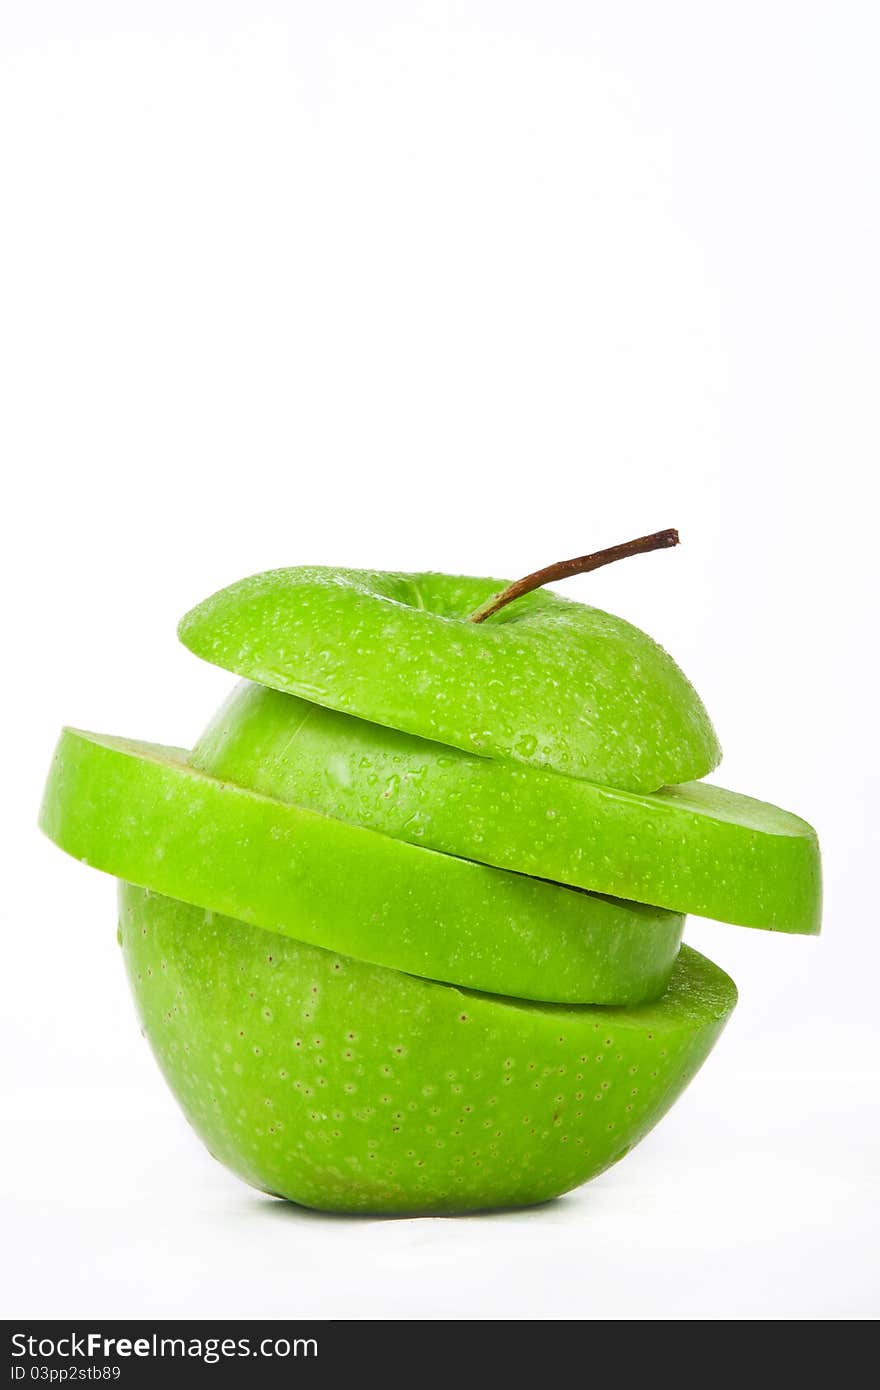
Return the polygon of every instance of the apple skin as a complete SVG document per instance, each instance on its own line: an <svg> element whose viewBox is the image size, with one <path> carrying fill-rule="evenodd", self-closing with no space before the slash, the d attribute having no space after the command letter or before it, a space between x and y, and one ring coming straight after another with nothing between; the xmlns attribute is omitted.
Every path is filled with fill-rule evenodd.
<svg viewBox="0 0 880 1390"><path fill-rule="evenodd" d="M610 1003L640 1002L657 997L667 985L679 947L684 919L660 909L622 903L431 851L226 783L192 768L184 751L66 729L53 758L40 817L41 828L67 853L107 873L274 931L413 974L520 997Z"/></svg>
<svg viewBox="0 0 880 1390"><path fill-rule="evenodd" d="M447 853L590 890L751 927L809 934L820 930L821 869L817 835L805 821L775 807L704 783L667 788L653 794L629 793L521 765L489 760L331 710L243 681L224 704L193 749L192 765L266 794Z"/></svg>
<svg viewBox="0 0 880 1390"><path fill-rule="evenodd" d="M270 571L236 583L205 600L182 619L178 636L193 653L248 679L346 713L474 753L563 773L600 784L642 792L704 776L719 763L720 747L702 702L673 659L645 633L619 618L543 590L528 594L483 623L471 623L468 616L506 583L495 579L314 567Z"/></svg>
<svg viewBox="0 0 880 1390"><path fill-rule="evenodd" d="M684 946L663 1000L635 1008L541 1005L475 994L349 959L123 883L120 887L120 941L143 1029L187 1118L215 1157L256 1188L310 1207L343 1212L434 1214L539 1203L580 1185L623 1157L661 1118L706 1059L736 1001L735 986L720 969Z"/></svg>

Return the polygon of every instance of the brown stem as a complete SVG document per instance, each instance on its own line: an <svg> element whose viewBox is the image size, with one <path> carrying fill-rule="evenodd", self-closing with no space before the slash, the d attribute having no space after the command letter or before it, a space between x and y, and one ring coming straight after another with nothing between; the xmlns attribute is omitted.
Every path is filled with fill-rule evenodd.
<svg viewBox="0 0 880 1390"><path fill-rule="evenodd" d="M480 623L513 601L547 584L575 575L589 572L627 557L679 545L678 530L666 529L587 555L564 561L557 562L518 580L480 606L470 617L471 622Z"/></svg>

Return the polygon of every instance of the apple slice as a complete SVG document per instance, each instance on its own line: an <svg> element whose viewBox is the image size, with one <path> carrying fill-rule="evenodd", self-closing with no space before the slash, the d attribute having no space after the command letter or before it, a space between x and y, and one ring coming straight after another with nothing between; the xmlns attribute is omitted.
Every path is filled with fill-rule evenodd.
<svg viewBox="0 0 880 1390"><path fill-rule="evenodd" d="M615 1009L532 1004L463 991L346 958L131 886L121 885L121 946L145 1033L188 1120L216 1158L259 1189L311 1207L336 1211L428 1214L538 1203L576 1187L623 1157L663 1116L706 1059L737 1000L734 983L711 962L683 946L668 992L655 1004Z"/></svg>
<svg viewBox="0 0 880 1390"><path fill-rule="evenodd" d="M155 890L280 933L413 974L527 998L622 1003L654 998L665 989L680 943L682 919L679 915L607 899L441 854L283 802L193 770L184 751L66 729L55 753L41 813L41 827L62 849L97 868Z"/></svg>
<svg viewBox="0 0 880 1390"><path fill-rule="evenodd" d="M634 794L516 764L482 758L317 706L259 685L242 682L216 716L192 752L193 765L272 796L444 852L584 888L753 927L800 933L818 933L821 902L820 860L816 833L804 821L776 807L702 783L668 788L654 794Z"/></svg>
<svg viewBox="0 0 880 1390"><path fill-rule="evenodd" d="M180 639L196 654L243 677L319 704L468 751L641 792L703 776L717 764L721 751L700 698L671 657L645 633L621 619L543 590L531 592L481 623L469 619L504 583L495 579L324 568L291 568L262 573L226 588L193 609L180 623Z"/></svg>

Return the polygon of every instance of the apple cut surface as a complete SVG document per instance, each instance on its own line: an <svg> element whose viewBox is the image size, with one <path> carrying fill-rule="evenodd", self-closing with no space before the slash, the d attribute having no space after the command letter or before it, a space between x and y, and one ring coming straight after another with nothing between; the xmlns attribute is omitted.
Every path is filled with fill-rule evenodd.
<svg viewBox="0 0 880 1390"><path fill-rule="evenodd" d="M547 879L751 927L803 933L819 931L821 903L820 857L815 831L798 817L762 802L701 783L666 788L655 794L634 794L529 767L487 759L333 711L246 681L232 693L192 752L193 765L279 798L440 851Z"/></svg>
<svg viewBox="0 0 880 1390"><path fill-rule="evenodd" d="M723 971L684 946L663 1000L636 1008L539 1005L463 991L350 959L123 883L120 888L120 941L144 1031L187 1118L215 1157L255 1187L310 1207L336 1211L427 1214L538 1203L574 1188L620 1159L656 1124L702 1065L736 1002L735 986Z"/></svg>
<svg viewBox="0 0 880 1390"><path fill-rule="evenodd" d="M475 624L468 617L505 583L494 579L315 567L269 571L229 586L186 614L178 629L182 642L197 655L246 678L318 704L468 751L635 791L646 791L704 776L721 758L716 736L698 695L671 657L645 633L621 619L543 590L528 594L484 622Z"/></svg>
<svg viewBox="0 0 880 1390"><path fill-rule="evenodd" d="M682 919L679 915L597 896L435 852L274 799L192 769L185 751L66 729L62 735L49 774L41 815L43 831L69 854L115 876L266 929L416 975L524 998L627 1004L657 997L666 987L680 944Z"/></svg>

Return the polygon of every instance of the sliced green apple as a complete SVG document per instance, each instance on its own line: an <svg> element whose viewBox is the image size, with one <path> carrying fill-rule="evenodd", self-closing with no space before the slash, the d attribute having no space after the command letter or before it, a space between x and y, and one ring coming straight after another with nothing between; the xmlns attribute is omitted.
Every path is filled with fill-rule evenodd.
<svg viewBox="0 0 880 1390"><path fill-rule="evenodd" d="M671 657L647 635L624 620L543 590L528 594L482 623L469 622L470 615L505 583L494 579L320 568L294 568L267 572L229 586L197 606L181 622L178 635L195 654L249 679L318 704L468 751L635 791L645 791L703 776L717 764L721 752L707 714L695 691Z"/></svg>
<svg viewBox="0 0 880 1390"><path fill-rule="evenodd" d="M97 868L154 890L280 933L413 974L525 998L621 1003L654 998L665 988L680 944L682 917L661 910L622 903L434 852L219 780L192 768L185 751L68 730L63 733L50 771L41 816L41 827L62 849Z"/></svg>
<svg viewBox="0 0 880 1390"><path fill-rule="evenodd" d="M684 946L663 1000L634 1009L529 1004L460 990L352 960L131 886L121 885L120 929L124 957L146 1035L185 1114L213 1155L255 1187L311 1207L337 1211L427 1214L537 1203L576 1187L623 1157L663 1116L703 1063L736 1002L733 982L709 961Z"/></svg>
<svg viewBox="0 0 880 1390"><path fill-rule="evenodd" d="M242 683L223 706L193 750L192 765L273 796L434 849L559 882L747 926L810 934L819 931L821 900L820 858L816 834L806 822L773 806L702 783L666 788L655 794L628 793L525 766L483 758L332 711L256 684Z"/></svg>

